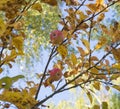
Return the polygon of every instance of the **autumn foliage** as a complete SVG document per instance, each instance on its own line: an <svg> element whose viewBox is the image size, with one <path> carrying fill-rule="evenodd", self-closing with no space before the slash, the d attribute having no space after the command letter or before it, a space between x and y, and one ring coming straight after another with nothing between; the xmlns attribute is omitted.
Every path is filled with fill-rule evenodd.
<svg viewBox="0 0 120 109"><path fill-rule="evenodd" d="M0 95L0 100L10 102L11 104L6 103L2 104L3 108L9 108L12 103L19 109L40 109L40 107L46 107L45 102L55 95L68 90L78 87L85 92L88 98L91 103L93 102L93 93L95 94L96 91L101 91L101 88L103 85L108 92L111 88L116 89L120 92L120 85L115 83L120 77L120 23L116 20L110 24L106 24L106 13L109 13L110 8L115 5L120 5L120 0L108 0L107 2L104 0L0 0L0 63L0 70L1 76L4 71L4 66L8 66L12 68L12 64L18 57L22 56L24 57L26 53L24 50L25 46L25 41L30 38L26 31L30 28L32 24L26 27L27 20L25 20L29 15L29 11L32 13L40 13L38 14L48 13L44 11L44 5L50 7L50 9L60 6L57 4L65 3L64 12L67 14L63 17L58 11L58 15L61 19L57 22L59 29L52 30L49 34L48 47L50 47L50 54L43 72L38 74L39 76L39 80L38 84L33 81L26 81L27 87L23 88L12 88L13 83L21 79L26 77L22 75L18 75L14 77L10 77L6 76L0 79L0 88L2 91ZM39 99L38 95L42 89L43 86L45 91L49 87L52 93L46 97L46 95L43 99ZM52 62L52 59L56 59L52 68L53 69L49 69L50 62ZM41 27L43 32L48 32L44 28ZM103 107L107 105L107 102L103 102ZM94 43L93 35L97 36ZM97 104L98 109L101 107ZM103 53L99 56L99 52ZM44 39L40 38L41 42ZM38 31L34 30L31 32ZM92 88L88 87L91 86Z"/></svg>

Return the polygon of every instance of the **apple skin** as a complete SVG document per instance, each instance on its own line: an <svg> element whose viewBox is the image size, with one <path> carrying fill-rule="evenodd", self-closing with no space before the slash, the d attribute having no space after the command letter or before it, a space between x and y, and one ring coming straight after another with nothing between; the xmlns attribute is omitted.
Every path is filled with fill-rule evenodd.
<svg viewBox="0 0 120 109"><path fill-rule="evenodd" d="M51 32L50 36L50 40L52 44L56 45L62 43L64 39L64 37L62 32L58 30L55 30Z"/></svg>

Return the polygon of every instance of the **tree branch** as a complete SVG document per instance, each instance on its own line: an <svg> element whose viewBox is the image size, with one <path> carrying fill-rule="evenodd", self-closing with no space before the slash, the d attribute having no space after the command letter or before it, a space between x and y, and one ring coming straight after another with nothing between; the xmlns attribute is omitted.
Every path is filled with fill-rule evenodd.
<svg viewBox="0 0 120 109"><path fill-rule="evenodd" d="M43 75L41 79L36 93L35 98L36 100L38 96L38 95L40 91L40 89L42 85L44 78L45 77L48 66L51 60L51 58L53 54L53 52L55 48L55 46L53 47L48 60L46 66L44 70Z"/></svg>

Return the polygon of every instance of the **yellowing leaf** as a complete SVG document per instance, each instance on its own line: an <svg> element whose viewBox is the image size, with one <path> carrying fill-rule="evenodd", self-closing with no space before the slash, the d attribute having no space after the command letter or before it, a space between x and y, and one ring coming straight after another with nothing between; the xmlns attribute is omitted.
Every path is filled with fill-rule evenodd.
<svg viewBox="0 0 120 109"><path fill-rule="evenodd" d="M1 17L0 19L0 35L1 35L5 32L6 28L6 26L3 19Z"/></svg>
<svg viewBox="0 0 120 109"><path fill-rule="evenodd" d="M94 105L92 109L100 109L100 106L98 105Z"/></svg>
<svg viewBox="0 0 120 109"><path fill-rule="evenodd" d="M109 86L105 86L105 88L108 92L110 88Z"/></svg>
<svg viewBox="0 0 120 109"><path fill-rule="evenodd" d="M24 41L23 37L19 36L18 37L14 37L13 40L12 45L18 50L18 54L23 55L24 54L23 51L23 41Z"/></svg>
<svg viewBox="0 0 120 109"><path fill-rule="evenodd" d="M42 12L42 7L40 3L35 3L32 7L32 9L36 10L40 12Z"/></svg>
<svg viewBox="0 0 120 109"><path fill-rule="evenodd" d="M100 90L100 82L96 82L98 81L94 82L93 86L94 86L95 89Z"/></svg>
<svg viewBox="0 0 120 109"><path fill-rule="evenodd" d="M108 28L104 25L102 24L100 24L100 27L105 34L110 35L111 33Z"/></svg>
<svg viewBox="0 0 120 109"><path fill-rule="evenodd" d="M113 85L115 86L111 86L114 88L119 91L120 91L120 86L116 85Z"/></svg>
<svg viewBox="0 0 120 109"><path fill-rule="evenodd" d="M3 69L1 67L0 69L0 73L2 73Z"/></svg>
<svg viewBox="0 0 120 109"><path fill-rule="evenodd" d="M52 88L52 91L55 91L55 86L52 84L48 85Z"/></svg>
<svg viewBox="0 0 120 109"><path fill-rule="evenodd" d="M83 29L81 30L87 31L85 30L89 27L87 23L83 23L77 28L79 29Z"/></svg>
<svg viewBox="0 0 120 109"><path fill-rule="evenodd" d="M102 109L108 109L108 103L106 102L102 102Z"/></svg>
<svg viewBox="0 0 120 109"><path fill-rule="evenodd" d="M90 92L88 92L86 93L90 101L91 104L93 100L92 97L92 96Z"/></svg>
<svg viewBox="0 0 120 109"><path fill-rule="evenodd" d="M52 6L57 6L57 1L55 0L41 0L41 2L46 3Z"/></svg>
<svg viewBox="0 0 120 109"><path fill-rule="evenodd" d="M15 50L12 50L10 55L7 55L2 61L3 63L8 64L9 64L10 61L12 61L12 63L17 56L17 54Z"/></svg>
<svg viewBox="0 0 120 109"><path fill-rule="evenodd" d="M77 73L77 71L75 70L73 70L69 72L70 77L72 75L78 74Z"/></svg>
<svg viewBox="0 0 120 109"><path fill-rule="evenodd" d="M81 39L82 42L89 52L90 48L90 43L85 39Z"/></svg>
<svg viewBox="0 0 120 109"><path fill-rule="evenodd" d="M67 70L64 74L65 79L66 78L69 77L69 72Z"/></svg>
<svg viewBox="0 0 120 109"><path fill-rule="evenodd" d="M102 13L98 16L97 21L99 22L103 20L105 16L104 13Z"/></svg>
<svg viewBox="0 0 120 109"><path fill-rule="evenodd" d="M110 78L110 80L114 80L120 77L120 74L113 74Z"/></svg>
<svg viewBox="0 0 120 109"><path fill-rule="evenodd" d="M98 70L97 69L93 67L90 71L91 72L95 74L98 74Z"/></svg>
<svg viewBox="0 0 120 109"><path fill-rule="evenodd" d="M75 84L78 84L85 81L81 78L79 78L75 80Z"/></svg>
<svg viewBox="0 0 120 109"><path fill-rule="evenodd" d="M95 47L95 50L97 50L101 48L107 43L107 39L105 37L101 37L99 41Z"/></svg>
<svg viewBox="0 0 120 109"><path fill-rule="evenodd" d="M62 58L65 58L68 54L67 48L65 46L61 45L57 48L58 53L60 54Z"/></svg>
<svg viewBox="0 0 120 109"><path fill-rule="evenodd" d="M107 75L96 75L98 76L95 78L99 79L103 79L107 81L109 79L105 76Z"/></svg>
<svg viewBox="0 0 120 109"><path fill-rule="evenodd" d="M86 5L93 13L97 11L97 9L96 4L88 4Z"/></svg>
<svg viewBox="0 0 120 109"><path fill-rule="evenodd" d="M120 63L116 63L112 65L112 69L113 68L120 70Z"/></svg>
<svg viewBox="0 0 120 109"><path fill-rule="evenodd" d="M71 60L73 65L76 65L77 63L77 56L76 58L75 54L72 53L71 56Z"/></svg>
<svg viewBox="0 0 120 109"><path fill-rule="evenodd" d="M113 48L112 51L113 55L116 60L116 61L120 62L120 48L116 49ZM119 63L118 65L115 65L116 68L116 66L119 67Z"/></svg>
<svg viewBox="0 0 120 109"><path fill-rule="evenodd" d="M91 61L99 61L99 59L95 56L91 56Z"/></svg>
<svg viewBox="0 0 120 109"><path fill-rule="evenodd" d="M79 51L81 56L84 57L85 55L85 50L84 52L83 48L79 47L77 47Z"/></svg>
<svg viewBox="0 0 120 109"><path fill-rule="evenodd" d="M87 14L86 16L82 11L78 10L76 13L78 16L79 14L80 20L80 21L85 20L83 19L87 18Z"/></svg>

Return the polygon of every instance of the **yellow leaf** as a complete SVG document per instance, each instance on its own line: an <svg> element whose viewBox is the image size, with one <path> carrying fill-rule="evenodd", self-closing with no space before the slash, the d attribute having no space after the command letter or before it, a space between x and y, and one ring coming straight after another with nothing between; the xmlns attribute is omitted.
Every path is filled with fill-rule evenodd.
<svg viewBox="0 0 120 109"><path fill-rule="evenodd" d="M98 81L94 82L93 86L94 86L95 89L100 90L100 82L96 82Z"/></svg>
<svg viewBox="0 0 120 109"><path fill-rule="evenodd" d="M96 56L92 56L91 59L91 61L99 61L99 60Z"/></svg>
<svg viewBox="0 0 120 109"><path fill-rule="evenodd" d="M10 60L11 61L15 61L14 60L17 56L17 54L15 50L12 50L10 55L8 57L8 55L4 58L3 62L6 64L8 64Z"/></svg>
<svg viewBox="0 0 120 109"><path fill-rule="evenodd" d="M110 78L110 80L115 80L120 77L120 74L113 74Z"/></svg>
<svg viewBox="0 0 120 109"><path fill-rule="evenodd" d="M102 102L102 109L108 109L108 103L106 102Z"/></svg>
<svg viewBox="0 0 120 109"><path fill-rule="evenodd" d="M84 57L85 55L85 50L84 52L83 48L79 47L77 47L79 51L81 56Z"/></svg>
<svg viewBox="0 0 120 109"><path fill-rule="evenodd" d="M86 6L94 13L98 10L97 9L96 4L87 4Z"/></svg>
<svg viewBox="0 0 120 109"><path fill-rule="evenodd" d="M102 13L98 16L97 21L99 22L103 20L105 16L104 13Z"/></svg>
<svg viewBox="0 0 120 109"><path fill-rule="evenodd" d="M95 47L95 50L97 50L101 48L107 43L107 39L105 37L101 37L99 41Z"/></svg>
<svg viewBox="0 0 120 109"><path fill-rule="evenodd" d="M23 41L24 41L23 37L19 36L18 37L14 37L13 40L12 45L18 50L18 54L21 55L25 54L23 52Z"/></svg>
<svg viewBox="0 0 120 109"><path fill-rule="evenodd" d="M105 86L105 88L108 92L110 89L110 87L109 86Z"/></svg>
<svg viewBox="0 0 120 109"><path fill-rule="evenodd" d="M91 104L93 100L92 97L92 96L90 92L88 92L86 93L90 101Z"/></svg>
<svg viewBox="0 0 120 109"><path fill-rule="evenodd" d="M97 77L95 78L99 79L103 79L107 81L108 79L109 78L105 76L107 75L97 75Z"/></svg>
<svg viewBox="0 0 120 109"><path fill-rule="evenodd" d="M116 61L120 62L120 48L116 49L113 48L112 51L112 53ZM116 66L119 67L119 65L115 65L116 68Z"/></svg>
<svg viewBox="0 0 120 109"><path fill-rule="evenodd" d="M77 71L75 69L69 72L70 77L72 75L78 74L77 73Z"/></svg>
<svg viewBox="0 0 120 109"><path fill-rule="evenodd" d="M70 76L69 72L67 70L64 74L65 79L66 78Z"/></svg>
<svg viewBox="0 0 120 109"><path fill-rule="evenodd" d="M65 58L68 54L67 48L65 46L61 45L57 48L58 53L60 54L62 58Z"/></svg>
<svg viewBox="0 0 120 109"><path fill-rule="evenodd" d="M93 13L89 10L86 10L86 12L89 16L90 15Z"/></svg>
<svg viewBox="0 0 120 109"><path fill-rule="evenodd" d="M3 19L1 17L0 19L0 35L1 35L5 32L6 28L6 26Z"/></svg>
<svg viewBox="0 0 120 109"><path fill-rule="evenodd" d="M96 5L97 7L104 4L104 0L96 0Z"/></svg>
<svg viewBox="0 0 120 109"><path fill-rule="evenodd" d="M119 91L120 91L120 86L116 85L113 85L115 86L111 86L114 88Z"/></svg>
<svg viewBox="0 0 120 109"><path fill-rule="evenodd" d="M113 64L112 67L113 68L120 70L120 63L115 63L117 64Z"/></svg>
<svg viewBox="0 0 120 109"><path fill-rule="evenodd" d="M3 69L1 67L0 69L0 73L2 73Z"/></svg>
<svg viewBox="0 0 120 109"><path fill-rule="evenodd" d="M93 67L90 71L91 72L95 74L98 74L98 70L97 69Z"/></svg>
<svg viewBox="0 0 120 109"><path fill-rule="evenodd" d="M81 30L87 31L85 30L89 27L87 23L83 23L77 28L79 29L83 29Z"/></svg>
<svg viewBox="0 0 120 109"><path fill-rule="evenodd" d="M94 105L92 109L100 109L100 106L98 105Z"/></svg>
<svg viewBox="0 0 120 109"><path fill-rule="evenodd" d="M55 86L52 84L48 85L52 88L52 91L55 91Z"/></svg>
<svg viewBox="0 0 120 109"><path fill-rule="evenodd" d="M52 6L57 6L57 1L55 0L41 0L41 2L46 3Z"/></svg>
<svg viewBox="0 0 120 109"><path fill-rule="evenodd" d="M75 54L72 53L71 56L71 60L73 65L76 65L77 63L77 56L76 58Z"/></svg>
<svg viewBox="0 0 120 109"><path fill-rule="evenodd" d="M4 3L5 4L9 1L7 0L0 0L0 10L4 7Z"/></svg>
<svg viewBox="0 0 120 109"><path fill-rule="evenodd" d="M32 7L32 9L36 10L40 12L42 12L42 7L40 3L35 3Z"/></svg>
<svg viewBox="0 0 120 109"><path fill-rule="evenodd" d="M90 48L90 43L85 39L81 39L82 42L89 52Z"/></svg>
<svg viewBox="0 0 120 109"><path fill-rule="evenodd" d="M104 25L100 24L100 28L102 29L102 33L103 32L109 36L111 34L111 30L110 32L107 27Z"/></svg>
<svg viewBox="0 0 120 109"><path fill-rule="evenodd" d="M80 20L81 21L87 18L87 14L86 16L82 11L78 10L76 13L78 16L79 14Z"/></svg>

